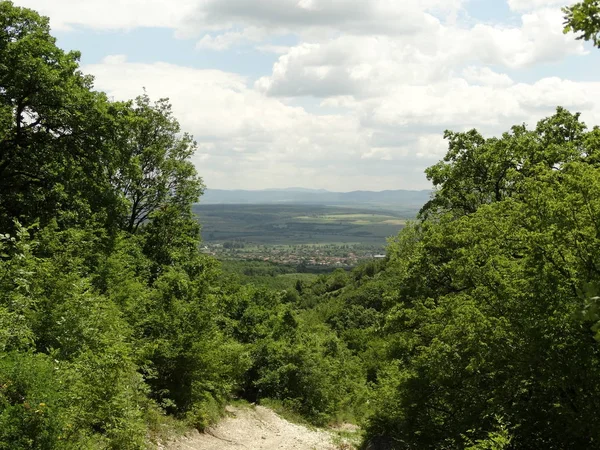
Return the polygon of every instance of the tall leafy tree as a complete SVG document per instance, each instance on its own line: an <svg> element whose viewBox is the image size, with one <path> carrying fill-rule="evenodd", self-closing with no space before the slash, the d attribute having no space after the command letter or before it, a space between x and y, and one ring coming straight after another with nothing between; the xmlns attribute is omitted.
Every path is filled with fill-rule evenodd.
<svg viewBox="0 0 600 450"><path fill-rule="evenodd" d="M139 230L140 226L167 209L174 209L179 215L187 212L192 204L198 200L203 191L202 181L190 159L196 149L196 144L188 133L181 133L180 125L173 115L171 106L166 98L153 103L145 92L133 102L126 103L120 120L117 141L120 153L120 163L112 178L114 184L127 200L127 211L122 220L122 228L128 232L135 233Z"/></svg>
<svg viewBox="0 0 600 450"><path fill-rule="evenodd" d="M0 193L0 228L10 227L14 217L28 223L39 218L44 223L56 217L66 224L86 223L94 219L106 220L111 214L107 211L115 201L113 191L109 188L106 168L110 163L110 151L106 145L107 113L110 108L104 95L92 91L92 78L79 72L79 52L65 52L57 47L49 29L48 19L29 9L15 7L10 1L1 1L0 6Z"/></svg>
<svg viewBox="0 0 600 450"><path fill-rule="evenodd" d="M591 41L596 47L600 48L600 1L596 0L585 0L568 7L563 8L564 18L564 34L571 32L578 33L577 40ZM597 332L597 338L600 339L600 286L590 285L586 291L588 302L584 315L589 319L597 320L594 330ZM597 165L599 161L600 149L600 127L595 127L593 131L587 135L586 146L588 151L587 160Z"/></svg>
<svg viewBox="0 0 600 450"><path fill-rule="evenodd" d="M540 121L535 130L529 130L523 125L513 126L511 131L503 134L501 138L486 139L475 130L460 132L447 131L444 136L449 142L449 149L443 160L427 169L425 173L436 189L435 195L421 210L422 217L448 212L458 216L474 213L482 205L504 200L519 192L523 181L537 170L548 168L557 168L564 163L581 157L580 150L584 140L585 125L579 121L580 115L571 113L560 106L555 115Z"/></svg>
<svg viewBox="0 0 600 450"><path fill-rule="evenodd" d="M469 444L506 431L511 435L503 441L510 448L594 448L600 438L597 417L600 377L600 350L593 338L592 321L581 314L586 304L585 287L600 281L598 255L598 224L600 173L595 161L597 129L589 132L576 116L560 108L554 116L540 121L534 131L521 127L501 138L479 139L473 146L474 133L452 135L450 149L444 161L428 172L444 173L430 206L435 214L423 217L420 223L390 246L390 269L399 280L399 286L386 294L397 301L387 316L386 328L390 366L383 374L375 413L369 428L369 440L377 448L465 448ZM510 161L497 196L495 170Z"/></svg>

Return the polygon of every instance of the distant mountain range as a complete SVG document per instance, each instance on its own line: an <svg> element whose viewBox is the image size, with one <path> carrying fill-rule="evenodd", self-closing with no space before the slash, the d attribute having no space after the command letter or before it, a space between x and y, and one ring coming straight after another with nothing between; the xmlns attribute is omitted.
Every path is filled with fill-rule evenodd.
<svg viewBox="0 0 600 450"><path fill-rule="evenodd" d="M330 191L323 189L314 189L298 187L290 187L288 188L271 188L262 190L254 191L246 191L249 192L271 192L275 191L284 192L293 192L316 193L326 193L330 192Z"/></svg>
<svg viewBox="0 0 600 450"><path fill-rule="evenodd" d="M334 205L379 205L398 206L414 208L418 208L428 201L431 194L431 190L392 190L378 191L332 192L320 189L316 190L301 188L287 188L283 189L251 190L229 190L207 189L200 200L200 204L272 204L283 203L288 204L292 203Z"/></svg>

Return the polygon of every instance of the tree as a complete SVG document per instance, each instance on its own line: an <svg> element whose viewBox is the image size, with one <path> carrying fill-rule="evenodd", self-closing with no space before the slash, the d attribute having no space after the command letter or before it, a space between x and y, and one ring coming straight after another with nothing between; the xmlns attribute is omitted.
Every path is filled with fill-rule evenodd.
<svg viewBox="0 0 600 450"><path fill-rule="evenodd" d="M389 272L398 280L395 288L390 286L384 295L393 304L385 321L388 367L381 372L375 412L368 428L367 439L377 448L468 448L471 442L484 442L504 423L511 448L594 448L600 437L596 411L600 406L600 349L594 339L595 318L581 315L588 302L584 289L600 282L598 216L600 209L600 167L596 164L597 129L588 132L577 116L559 108L556 115L540 121L534 131L522 127L499 138L480 139L478 134L454 134L447 157L430 172L443 175L431 204L436 208L391 244ZM496 195L499 178L502 189Z"/></svg>
<svg viewBox="0 0 600 450"><path fill-rule="evenodd" d="M28 224L39 218L43 224L57 217L63 224L83 224L98 219L107 221L116 200L109 186L105 167L110 166L110 150L106 143L107 113L110 108L105 95L92 91L92 78L79 72L79 52L65 52L57 47L49 29L48 19L31 10L15 7L10 1L1 1L0 6L0 193L0 228L11 229L13 218Z"/></svg>
<svg viewBox="0 0 600 450"><path fill-rule="evenodd" d="M133 360L134 351L130 339L132 331L122 317L121 311L110 297L101 295L92 288L92 280L81 275L89 271L86 252L95 251L84 231L73 229L62 231L48 229L36 232L40 240L32 239L31 231L16 224L16 236L0 235L0 320L3 326L0 336L0 448L28 449L121 448L130 450L144 448L145 426L142 413L148 404L145 394L147 390ZM39 257L40 247L51 247L51 257Z"/></svg>
<svg viewBox="0 0 600 450"><path fill-rule="evenodd" d="M79 73L79 53L61 51L50 34L48 19L4 0L0 5L0 448L31 449L113 449L136 450L148 446L148 423L157 421L164 411L192 419L191 423L201 428L218 416L221 407L247 365L243 346L218 330L218 262L199 252L199 226L190 208L204 188L190 159L196 146L191 137L182 133L166 99L152 103L145 94L130 102L109 102L104 94L92 91L92 78Z"/></svg>
<svg viewBox="0 0 600 450"><path fill-rule="evenodd" d="M194 166L189 160L196 148L196 144L188 133L180 134L180 125L173 116L171 106L167 99L161 99L152 104L148 95L144 93L134 101L123 104L124 112L121 114L117 141L121 163L112 177L113 184L124 196L127 201L128 209L122 220L122 229L135 234L141 226L163 210L173 208L181 214L185 213L199 198L203 190L202 180L197 174Z"/></svg>
<svg viewBox="0 0 600 450"><path fill-rule="evenodd" d="M562 8L565 15L564 29L564 33L575 32L581 33L577 37L578 40L592 41L595 46L600 47L600 1L596 0L585 0L568 7Z"/></svg>
<svg viewBox="0 0 600 450"><path fill-rule="evenodd" d="M580 114L573 114L559 106L555 115L540 121L535 130L528 130L525 125L513 126L510 132L503 134L501 138L484 139L482 135L475 130L460 132L446 131L445 138L449 140L449 149L443 160L427 169L425 173L436 189L434 196L421 210L421 218L450 211L454 214L460 216L473 213L482 205L503 200L519 192L522 181L541 168L555 168L564 163L579 158L586 126L579 121Z"/></svg>

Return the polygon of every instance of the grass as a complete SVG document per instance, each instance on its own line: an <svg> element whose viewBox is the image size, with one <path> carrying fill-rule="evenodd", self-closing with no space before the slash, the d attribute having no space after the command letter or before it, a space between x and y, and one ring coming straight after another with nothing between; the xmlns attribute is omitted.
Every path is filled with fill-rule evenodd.
<svg viewBox="0 0 600 450"><path fill-rule="evenodd" d="M165 414L156 407L151 407L146 414L146 420L148 427L148 437L150 448L161 448L160 445L161 444L174 440L182 436L190 430L189 424L184 421Z"/></svg>

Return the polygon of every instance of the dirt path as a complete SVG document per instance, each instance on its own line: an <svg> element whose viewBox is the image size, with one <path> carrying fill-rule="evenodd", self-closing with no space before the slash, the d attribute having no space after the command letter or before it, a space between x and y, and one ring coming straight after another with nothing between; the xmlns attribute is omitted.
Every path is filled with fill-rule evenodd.
<svg viewBox="0 0 600 450"><path fill-rule="evenodd" d="M252 407L236 407L228 406L227 411L229 416L223 420L216 426L203 434L196 432L164 447L165 450L241 450L245 449L258 450L327 450L350 449L355 447L334 444L334 435L328 432L315 430L288 422L269 409L260 406Z"/></svg>

